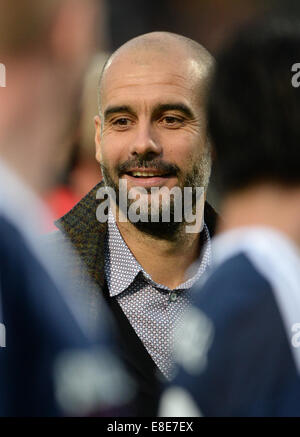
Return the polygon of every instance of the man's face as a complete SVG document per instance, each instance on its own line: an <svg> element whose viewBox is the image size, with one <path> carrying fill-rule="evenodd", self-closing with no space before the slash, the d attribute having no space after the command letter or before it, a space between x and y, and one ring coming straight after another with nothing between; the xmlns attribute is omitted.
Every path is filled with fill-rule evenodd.
<svg viewBox="0 0 300 437"><path fill-rule="evenodd" d="M153 53L136 58L134 54L126 57L121 55L109 66L103 78L101 100L103 126L98 116L96 120L96 140L97 158L102 167L104 179L107 184L118 190L118 179L126 179L128 190L134 187L143 187L149 190L152 187L166 187L170 189L178 185L182 190L184 186L201 187L205 184L205 177L209 167L206 134L206 123L202 104L199 66L191 59L179 51L178 56Z"/></svg>

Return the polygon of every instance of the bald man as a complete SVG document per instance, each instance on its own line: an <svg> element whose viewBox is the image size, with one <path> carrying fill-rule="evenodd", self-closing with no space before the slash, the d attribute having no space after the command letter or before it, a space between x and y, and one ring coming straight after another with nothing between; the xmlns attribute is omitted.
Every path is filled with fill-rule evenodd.
<svg viewBox="0 0 300 437"><path fill-rule="evenodd" d="M98 185L67 214L55 223L60 230L53 239L69 238L87 266L89 273L106 299L119 326L119 337L122 353L131 372L138 382L140 390L139 414L155 414L155 399L157 395L157 375L168 379L172 374L172 354L173 332L190 300L189 290L207 269L210 261L210 239L214 231L216 214L208 204L204 204L211 168L211 152L206 130L205 99L214 63L210 54L199 44L182 36L163 32L156 32L140 36L126 43L109 58L101 74L99 94L99 115L95 117L96 158L100 164L104 181ZM183 196L185 188L190 188L190 203ZM190 214L181 214L186 206L190 207ZM75 266L74 274L80 282L80 274ZM168 194L163 197L161 188ZM109 193L109 201L103 193ZM169 215L163 216L167 208ZM173 191L176 195L167 197Z"/></svg>

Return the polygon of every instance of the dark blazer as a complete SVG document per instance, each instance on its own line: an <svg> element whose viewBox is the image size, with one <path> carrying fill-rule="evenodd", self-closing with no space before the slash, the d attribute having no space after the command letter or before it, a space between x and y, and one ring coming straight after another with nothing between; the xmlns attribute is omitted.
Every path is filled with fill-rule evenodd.
<svg viewBox="0 0 300 437"><path fill-rule="evenodd" d="M96 191L103 186L103 181L95 187L69 212L55 223L60 232L55 232L49 237L49 241L53 240L57 243L62 239L69 239L86 267L88 275L97 286L93 289L89 289L90 313L92 317L96 314L95 303L99 293L103 295L112 311L113 316L118 327L118 334L121 352L130 372L138 382L139 390L139 397L137 415L155 415L155 401L158 395L158 382L157 373L163 378L147 351L131 326L117 302L116 298L109 297L105 279L104 264L104 246L107 229L107 223L100 223L96 217L96 210L100 201L96 199ZM80 266L80 263L75 260L73 266L66 266L67 272L71 273L79 289L84 290L86 274ZM205 207L205 221L212 236L215 231L217 215L211 206L206 202Z"/></svg>

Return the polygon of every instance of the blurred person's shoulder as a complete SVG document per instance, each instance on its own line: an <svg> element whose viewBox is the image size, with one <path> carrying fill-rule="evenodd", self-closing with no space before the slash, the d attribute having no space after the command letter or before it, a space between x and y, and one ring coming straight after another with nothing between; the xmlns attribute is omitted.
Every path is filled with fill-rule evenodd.
<svg viewBox="0 0 300 437"><path fill-rule="evenodd" d="M253 312L263 302L271 302L275 304L273 293L272 285L265 276L262 275L245 252L241 251L225 260L212 270L202 287L197 290L194 296L195 302L207 314L214 320L229 320L235 314L245 314Z"/></svg>
<svg viewBox="0 0 300 437"><path fill-rule="evenodd" d="M52 246L56 246L68 244L68 237L60 230L57 229L45 234L40 235L40 240L41 244L47 247L51 248Z"/></svg>
<svg viewBox="0 0 300 437"><path fill-rule="evenodd" d="M270 228L264 227L255 227L251 228L241 228L216 237L212 245L213 249L214 266L205 283L194 292L197 307L201 310L222 330L226 327L236 337L236 330L247 329L261 336L266 332L267 326L271 326L273 331L285 332L285 337L290 337L293 325L298 318L300 307L299 285L300 281L300 258L298 248L285 235ZM295 350L296 360L300 367L300 355L299 350Z"/></svg>
<svg viewBox="0 0 300 437"><path fill-rule="evenodd" d="M21 259L23 265L31 261L31 259L36 258L36 257L22 231L18 228L14 222L9 219L6 215L0 212L0 256L8 262L12 262L16 270L20 264L19 262Z"/></svg>
<svg viewBox="0 0 300 437"><path fill-rule="evenodd" d="M68 280L72 279L73 283L77 278L77 283L80 277L82 281L88 281L88 277L82 262L68 236L60 230L56 230L49 233L41 235L40 238L41 247L47 259L47 263L56 273L56 275L60 274L61 277Z"/></svg>

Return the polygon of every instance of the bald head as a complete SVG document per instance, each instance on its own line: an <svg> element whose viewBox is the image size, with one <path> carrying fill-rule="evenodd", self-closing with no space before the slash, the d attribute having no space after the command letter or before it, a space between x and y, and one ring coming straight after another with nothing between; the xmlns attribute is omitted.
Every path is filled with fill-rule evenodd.
<svg viewBox="0 0 300 437"><path fill-rule="evenodd" d="M166 54L171 50L175 50L181 48L188 52L186 54L192 55L200 61L204 63L208 64L212 61L212 57L204 47L195 41L191 39L178 34L167 32L153 32L141 35L130 40L124 44L111 55L111 60L118 55L132 51L138 52L141 51L147 52L151 51L155 51L159 53Z"/></svg>
<svg viewBox="0 0 300 437"><path fill-rule="evenodd" d="M214 65L214 60L211 54L200 44L195 41L184 36L168 32L151 32L132 39L127 42L114 52L107 60L102 70L99 82L99 110L101 107L102 93L105 86L106 75L114 68L121 64L123 60L139 66L150 64L155 61L163 62L172 58L177 62L190 62L193 66L194 74L199 78L199 88L206 90L208 86ZM174 74L177 72L174 68Z"/></svg>

